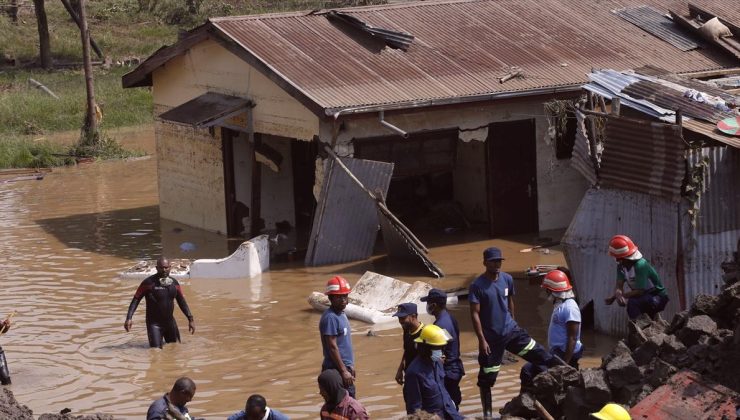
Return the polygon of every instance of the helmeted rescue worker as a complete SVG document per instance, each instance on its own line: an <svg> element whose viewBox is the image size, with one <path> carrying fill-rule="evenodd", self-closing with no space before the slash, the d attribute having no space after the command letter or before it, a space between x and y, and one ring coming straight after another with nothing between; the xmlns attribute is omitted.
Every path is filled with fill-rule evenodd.
<svg viewBox="0 0 740 420"><path fill-rule="evenodd" d="M195 329L194 318L188 306L180 285L177 280L169 276L170 272L170 263L166 258L162 257L157 260L156 269L157 273L143 280L137 289L128 309L124 326L127 332L131 330L133 316L142 298L146 299L146 323L149 346L162 348L164 343L179 342L180 338L179 330L173 314L174 310L174 301L176 301L181 310L188 320L190 333L194 335Z"/></svg>
<svg viewBox="0 0 740 420"><path fill-rule="evenodd" d="M407 414L412 414L418 410L422 410L437 415L442 419L449 420L463 419L447 391L444 382L444 369L442 365L443 350L451 339L450 333L435 325L426 325L422 330L420 336L414 340L419 344L417 357L411 363L407 369L403 392Z"/></svg>
<svg viewBox="0 0 740 420"><path fill-rule="evenodd" d="M622 235L616 235L609 242L609 255L615 258L617 262L617 276L615 294L605 299L606 304L610 305L615 301L621 306L627 306L627 312L630 319L634 320L642 314L647 314L652 318L664 309L669 300L667 292L656 271L642 255L638 248L629 237ZM623 291L625 282L631 290L627 292Z"/></svg>
<svg viewBox="0 0 740 420"><path fill-rule="evenodd" d="M322 314L319 324L323 354L322 371L329 369L336 369L341 376L345 387L351 397L355 399L355 388L354 383L356 373L354 369L354 358L351 337L351 328L347 317L344 311L348 303L348 296L351 290L349 283L342 276L336 276L328 281L325 292L330 301L330 307Z"/></svg>
<svg viewBox="0 0 740 420"><path fill-rule="evenodd" d="M612 403L607 403L599 412L591 413L590 416L601 420L631 420L631 417L629 413L625 408L618 404Z"/></svg>
<svg viewBox="0 0 740 420"><path fill-rule="evenodd" d="M458 410L462 399L459 383L465 374L463 364L460 358L460 348L459 329L457 321L446 309L447 297L446 292L440 289L434 288L429 291L427 296L421 297L421 301L426 303L426 309L427 313L434 316L435 320L434 324L445 330L451 335L451 339L444 349L444 356L445 386L456 407Z"/></svg>
<svg viewBox="0 0 740 420"><path fill-rule="evenodd" d="M418 311L416 303L403 303L398 306L398 310L393 316L398 318L399 323L402 327L403 333L403 355L395 377L396 382L400 385L403 385L405 371L417 355L417 343L413 342L419 336L424 325L418 318Z"/></svg>
<svg viewBox="0 0 740 420"><path fill-rule="evenodd" d="M478 339L479 347L478 361L480 366L477 384L479 386L484 418L489 420L492 416L492 401L491 390L495 383L500 370L504 351L507 350L535 364L550 367L559 363L523 329L518 326L513 317L514 306L513 297L515 290L512 276L501 271L503 257L500 248L492 247L483 251L483 261L486 271L475 279L469 288L469 298L472 323Z"/></svg>
<svg viewBox="0 0 740 420"><path fill-rule="evenodd" d="M541 286L552 298L554 306L548 330L548 344L550 353L557 356L574 368L578 369L578 362L583 354L583 346L580 340L581 315L570 280L567 274L561 270L552 270L544 276ZM546 370L547 366L538 366L528 362L522 367L520 378L523 387L529 385L538 374Z"/></svg>

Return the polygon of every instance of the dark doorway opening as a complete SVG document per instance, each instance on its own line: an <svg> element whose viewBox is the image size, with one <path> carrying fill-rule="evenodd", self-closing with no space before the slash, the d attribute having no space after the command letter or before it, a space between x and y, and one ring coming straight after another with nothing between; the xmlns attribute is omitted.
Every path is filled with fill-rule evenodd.
<svg viewBox="0 0 740 420"><path fill-rule="evenodd" d="M316 200L313 193L313 189L315 181L315 167L318 150L318 141L308 141L293 140L291 149L293 168L293 178L294 196L296 240L297 246L299 250L305 250L307 245L313 221L313 217L316 206Z"/></svg>
<svg viewBox="0 0 740 420"><path fill-rule="evenodd" d="M487 143L488 202L489 212L490 234L496 236L534 232L538 232L538 211L536 165L536 132L534 119L495 123L490 125Z"/></svg>

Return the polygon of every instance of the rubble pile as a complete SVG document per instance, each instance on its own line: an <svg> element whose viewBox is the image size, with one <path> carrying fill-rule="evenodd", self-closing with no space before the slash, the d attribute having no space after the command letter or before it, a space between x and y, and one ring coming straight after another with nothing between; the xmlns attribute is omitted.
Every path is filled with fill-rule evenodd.
<svg viewBox="0 0 740 420"><path fill-rule="evenodd" d="M31 410L26 406L21 404L16 400L12 391L7 388L0 388L0 419L27 420L36 420ZM43 414L39 416L39 420L113 420L114 416L103 414L98 414L81 416L77 416L69 414L70 409L65 409L63 414Z"/></svg>
<svg viewBox="0 0 740 420"><path fill-rule="evenodd" d="M715 296L701 295L696 298L689 310L676 314L670 323L660 318L652 321L647 315L629 323L629 333L626 339L619 341L610 354L603 357L600 368L576 370L568 366L554 367L534 378L533 385L508 403L501 411L503 418L540 418L536 406L538 401L554 418L565 418L569 420L587 419L590 412L598 411L606 402L616 402L630 407L635 405L682 368L692 370L735 391L740 393L740 264L736 258L734 262L722 264L725 283L720 294Z"/></svg>

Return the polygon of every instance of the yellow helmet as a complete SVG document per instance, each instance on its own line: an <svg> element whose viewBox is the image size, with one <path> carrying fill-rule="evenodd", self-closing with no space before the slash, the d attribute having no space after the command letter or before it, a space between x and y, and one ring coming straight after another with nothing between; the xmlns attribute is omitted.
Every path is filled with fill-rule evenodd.
<svg viewBox="0 0 740 420"><path fill-rule="evenodd" d="M429 345L434 346L443 346L447 344L452 339L449 333L444 329L436 325L431 324L423 327L419 337L414 340L415 342Z"/></svg>
<svg viewBox="0 0 740 420"><path fill-rule="evenodd" d="M612 403L607 403L598 413L591 413L592 417L603 420L631 420L631 417L627 410L618 404Z"/></svg>

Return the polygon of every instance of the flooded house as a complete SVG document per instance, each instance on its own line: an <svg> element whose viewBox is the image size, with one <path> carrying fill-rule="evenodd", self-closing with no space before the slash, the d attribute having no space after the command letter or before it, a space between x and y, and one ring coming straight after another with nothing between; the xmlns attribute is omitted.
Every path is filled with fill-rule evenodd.
<svg viewBox="0 0 740 420"><path fill-rule="evenodd" d="M410 226L447 202L471 225L481 226L494 236L567 228L590 184L571 164L573 137L554 133L542 104L578 98L592 68L629 69L651 64L673 73L690 73L737 66L737 60L710 48L675 49L662 35L645 32L634 21L654 23L655 17L638 8L646 6L660 15L669 9L688 14L687 3L667 0L592 2L561 0L530 2L436 0L341 9L215 18L183 35L175 44L161 48L123 79L124 88L151 87L153 92L161 217L224 235L251 237L264 230L292 229L310 264L348 261L369 256L377 233L378 217L371 199L354 182L341 179L330 155L337 155L368 191L380 196L399 219ZM709 9L728 9L726 1L699 1ZM614 9L634 11L638 18L625 18Z"/></svg>

